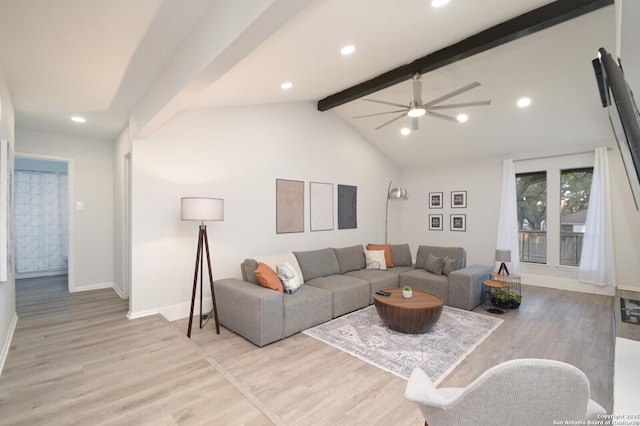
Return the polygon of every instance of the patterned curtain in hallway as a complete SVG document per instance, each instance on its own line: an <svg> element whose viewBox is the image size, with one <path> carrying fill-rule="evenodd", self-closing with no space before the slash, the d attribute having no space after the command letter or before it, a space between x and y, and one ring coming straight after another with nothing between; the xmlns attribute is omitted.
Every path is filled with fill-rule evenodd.
<svg viewBox="0 0 640 426"><path fill-rule="evenodd" d="M47 273L57 271L66 273L67 267L68 239L67 184L67 175L56 173L25 171L15 170L15 176L14 197L15 201L14 220L15 233L14 237L16 270L17 274Z"/></svg>

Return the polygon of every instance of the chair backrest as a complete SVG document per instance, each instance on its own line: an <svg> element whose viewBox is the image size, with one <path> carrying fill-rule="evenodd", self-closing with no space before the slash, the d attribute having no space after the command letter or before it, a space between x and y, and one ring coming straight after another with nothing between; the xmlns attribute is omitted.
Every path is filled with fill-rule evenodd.
<svg viewBox="0 0 640 426"><path fill-rule="evenodd" d="M572 365L557 361L540 359L518 359L503 363L488 370L461 392L452 406L445 410L431 408L422 412L431 426L442 424L451 425L488 425L492 424L511 425L552 425L554 421L585 420L590 395L589 382L584 373Z"/></svg>

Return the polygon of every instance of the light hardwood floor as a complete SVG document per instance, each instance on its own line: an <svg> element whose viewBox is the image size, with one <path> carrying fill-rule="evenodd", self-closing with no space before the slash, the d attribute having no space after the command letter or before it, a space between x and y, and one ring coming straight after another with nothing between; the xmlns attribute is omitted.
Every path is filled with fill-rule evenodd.
<svg viewBox="0 0 640 426"><path fill-rule="evenodd" d="M157 316L133 320L126 319L127 303L110 290L68 294L63 290L42 291L37 280L17 284L19 319L7 361L0 380L0 424L109 424L340 425L422 425L423 420L418 409L404 398L405 381L305 335L299 334L261 349L222 327L218 336L212 321L203 329L194 328L191 341L186 338L187 319L170 323ZM575 365L586 373L591 382L592 396L610 412L613 406L614 298L533 287L523 286L523 306L500 316L505 320L440 386L466 386L485 370L508 359L530 357L558 359ZM489 316L481 307L475 311Z"/></svg>

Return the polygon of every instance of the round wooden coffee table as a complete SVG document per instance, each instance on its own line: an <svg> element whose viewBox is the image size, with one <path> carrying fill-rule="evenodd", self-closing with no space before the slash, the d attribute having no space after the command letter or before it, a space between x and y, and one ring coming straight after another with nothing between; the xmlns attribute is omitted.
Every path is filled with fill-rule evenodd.
<svg viewBox="0 0 640 426"><path fill-rule="evenodd" d="M384 296L374 293L374 303L380 317L383 321L390 329L401 332L411 334L418 334L427 332L438 320L441 314L443 306L443 299L438 295L424 291L413 289L413 298L407 299L403 298L401 288L387 288L383 290L390 292L390 296Z"/></svg>

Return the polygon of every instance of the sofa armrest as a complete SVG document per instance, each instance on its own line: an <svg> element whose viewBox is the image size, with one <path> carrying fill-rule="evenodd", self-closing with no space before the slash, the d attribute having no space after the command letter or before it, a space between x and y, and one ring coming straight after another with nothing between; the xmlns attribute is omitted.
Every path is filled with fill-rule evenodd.
<svg viewBox="0 0 640 426"><path fill-rule="evenodd" d="M219 321L221 325L245 338L258 346L263 346L283 338L284 328L284 311L283 294L248 282L233 278L214 281L214 288Z"/></svg>
<svg viewBox="0 0 640 426"><path fill-rule="evenodd" d="M482 281L488 279L492 270L492 266L474 264L452 272L449 275L449 306L467 310L472 310L476 307L481 304L482 294Z"/></svg>

